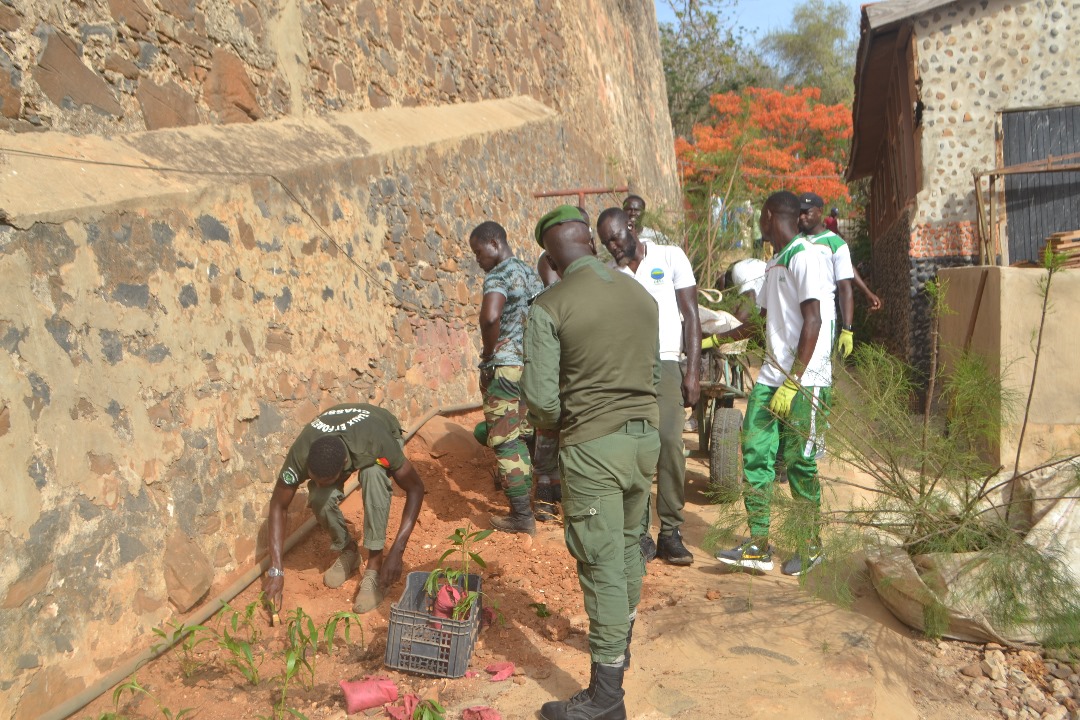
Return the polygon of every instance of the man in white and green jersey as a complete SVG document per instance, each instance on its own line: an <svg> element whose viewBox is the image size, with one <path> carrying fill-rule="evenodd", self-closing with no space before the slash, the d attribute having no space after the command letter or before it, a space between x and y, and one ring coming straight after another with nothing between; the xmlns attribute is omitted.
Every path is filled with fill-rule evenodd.
<svg viewBox="0 0 1080 720"><path fill-rule="evenodd" d="M815 193L804 193L799 197L800 209L798 228L803 236L816 246L826 255L838 298L841 322L837 341L837 348L843 358L847 357L853 349L853 284L857 285L866 297L870 310L875 311L881 308L881 301L867 286L855 270L851 261L850 249L842 237L828 229L823 222L823 199ZM822 305L823 327L832 337L836 337L835 321L836 317L835 303L830 302L827 307Z"/></svg>
<svg viewBox="0 0 1080 720"><path fill-rule="evenodd" d="M833 300L832 276L823 254L804 238L798 237L799 198L787 191L773 194L765 203L760 222L762 236L772 244L775 252L766 269L764 286L757 299L765 319L766 357L756 383L748 399L742 437L744 476L744 499L751 536L738 547L718 553L717 559L727 564L763 571L773 569L769 538L771 506L778 449L782 448L793 499L809 504L808 522L793 556L783 564L782 573L800 576L822 560L817 531L821 494L816 457L821 391L831 386L831 338L822 326L823 306ZM751 336L756 324L747 323L721 336L736 340Z"/></svg>

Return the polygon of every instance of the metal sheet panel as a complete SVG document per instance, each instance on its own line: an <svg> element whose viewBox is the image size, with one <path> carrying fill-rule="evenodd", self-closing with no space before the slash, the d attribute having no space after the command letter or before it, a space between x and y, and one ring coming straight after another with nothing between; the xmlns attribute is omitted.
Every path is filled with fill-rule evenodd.
<svg viewBox="0 0 1080 720"><path fill-rule="evenodd" d="M1056 232L1080 229L1080 172L1054 172L1050 173L1008 175L1005 179L1007 226L1010 261L1039 261L1039 251L1049 235ZM1044 160L1048 157L1080 152L1080 105L1055 108L1007 112L1002 114L1003 158L1005 167L1027 162Z"/></svg>

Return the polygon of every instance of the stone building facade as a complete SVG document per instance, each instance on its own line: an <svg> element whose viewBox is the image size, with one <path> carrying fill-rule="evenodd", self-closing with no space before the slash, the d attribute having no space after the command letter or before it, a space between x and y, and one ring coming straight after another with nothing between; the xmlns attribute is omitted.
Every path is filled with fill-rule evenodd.
<svg viewBox="0 0 1080 720"><path fill-rule="evenodd" d="M255 561L264 548L266 503L283 453L299 428L323 406L356 399L384 404L409 425L431 408L475 400L480 275L466 243L468 229L487 218L503 222L519 255L532 258L531 224L556 202L531 197L541 189L628 184L659 206L677 207L678 191L653 6L648 0L457 2L447 0L280 2L237 0L99 0L83 3L0 0L0 110L7 123L0 144L0 271L8 300L0 305L0 450L10 473L0 510L0 717L37 718L153 642L152 628L195 607ZM306 512L299 497L289 522L299 525ZM178 567L197 569L178 582Z"/></svg>
<svg viewBox="0 0 1080 720"><path fill-rule="evenodd" d="M981 252L974 175L1001 167L1001 114L1006 111L1080 105L1080 47L1069 41L1080 15L1080 3L1073 0L898 0L864 6L862 14L862 33L857 63L853 142L848 179L871 178L870 224L875 274L885 305L883 325L890 347L925 370L929 360L929 315L924 286L943 267L979 264ZM1004 221L996 230L1007 243L1008 227ZM983 178L982 193L988 193L988 182Z"/></svg>

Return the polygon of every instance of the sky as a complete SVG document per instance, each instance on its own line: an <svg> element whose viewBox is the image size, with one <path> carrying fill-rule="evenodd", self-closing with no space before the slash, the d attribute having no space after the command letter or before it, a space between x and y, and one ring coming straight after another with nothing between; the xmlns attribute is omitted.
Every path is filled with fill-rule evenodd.
<svg viewBox="0 0 1080 720"><path fill-rule="evenodd" d="M742 26L752 33L760 37L773 30L789 28L791 11L799 4L801 0L737 0L732 14L737 24ZM658 22L672 22L675 18L666 0L655 0ZM861 5L870 0L841 0L852 9L852 17L857 19Z"/></svg>

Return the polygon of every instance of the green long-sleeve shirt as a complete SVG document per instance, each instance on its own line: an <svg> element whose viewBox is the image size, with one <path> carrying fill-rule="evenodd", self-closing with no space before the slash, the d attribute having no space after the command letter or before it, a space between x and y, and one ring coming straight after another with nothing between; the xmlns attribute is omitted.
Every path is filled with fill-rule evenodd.
<svg viewBox="0 0 1080 720"><path fill-rule="evenodd" d="M535 297L524 334L524 369L521 386L529 411L529 420L539 429L559 429L561 443L568 446L613 433L631 419L644 419L655 427L660 423L655 391L660 379L658 311L656 302L636 280L588 256L571 263L560 281Z"/></svg>

